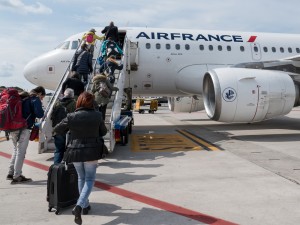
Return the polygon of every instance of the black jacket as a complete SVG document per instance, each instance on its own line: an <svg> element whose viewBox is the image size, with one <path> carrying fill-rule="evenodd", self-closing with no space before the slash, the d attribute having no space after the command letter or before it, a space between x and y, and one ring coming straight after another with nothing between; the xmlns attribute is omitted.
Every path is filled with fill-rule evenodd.
<svg viewBox="0 0 300 225"><path fill-rule="evenodd" d="M66 118L62 120L59 124L54 127L53 132L60 134L65 134L69 129L70 133L70 140L67 146L67 150L63 159L67 162L83 162L97 160L102 158L104 147L104 142L103 137L107 132L107 130L103 120L100 112L93 109L79 108L74 112L68 114Z"/></svg>
<svg viewBox="0 0 300 225"><path fill-rule="evenodd" d="M100 32L103 34L105 34L105 40L109 39L107 38L110 37L116 42L119 42L118 31L118 27L114 26L107 26Z"/></svg>
<svg viewBox="0 0 300 225"><path fill-rule="evenodd" d="M63 94L66 88L70 88L74 90L74 94L75 96L79 96L84 90L84 86L83 81L82 83L79 79L75 78L67 78L63 84L62 85L62 92Z"/></svg>
<svg viewBox="0 0 300 225"><path fill-rule="evenodd" d="M93 56L88 51L81 49L79 51L75 53L74 61L72 65L72 69L70 70L78 72L80 74L88 74L92 72L93 71L92 58Z"/></svg>

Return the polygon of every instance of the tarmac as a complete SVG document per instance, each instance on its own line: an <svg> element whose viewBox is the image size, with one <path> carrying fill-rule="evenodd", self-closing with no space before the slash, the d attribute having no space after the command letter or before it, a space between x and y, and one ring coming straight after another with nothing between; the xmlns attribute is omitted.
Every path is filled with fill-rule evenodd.
<svg viewBox="0 0 300 225"><path fill-rule="evenodd" d="M209 120L204 111L189 113L172 113L162 106L153 114L142 114L134 113L134 126L129 142L126 146L117 145L113 153L99 162L94 189L90 196L91 210L89 215L82 215L83 224L124 225L192 225L200 224L287 225L300 224L300 108L295 108L289 115L254 124L226 124ZM53 160L53 153L38 154L38 142L30 142L27 152L23 170L24 175L33 179L30 183L12 185L6 179L9 161L13 146L11 141L5 141L4 132L0 132L0 196L1 201L0 212L0 225L12 225L53 224L57 225L74 224L71 207L64 209L58 216L53 212L48 212L48 204L46 196L47 171Z"/></svg>

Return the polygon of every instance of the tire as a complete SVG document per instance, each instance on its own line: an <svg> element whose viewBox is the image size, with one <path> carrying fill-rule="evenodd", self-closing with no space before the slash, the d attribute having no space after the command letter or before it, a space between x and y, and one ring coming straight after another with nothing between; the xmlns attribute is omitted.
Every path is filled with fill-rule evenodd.
<svg viewBox="0 0 300 225"><path fill-rule="evenodd" d="M131 120L128 126L130 127L128 129L128 133L131 134L132 132L132 123Z"/></svg>
<svg viewBox="0 0 300 225"><path fill-rule="evenodd" d="M129 130L128 126L123 130L121 130L121 145L126 145L128 142L128 136L129 138L128 132L129 134L128 130Z"/></svg>

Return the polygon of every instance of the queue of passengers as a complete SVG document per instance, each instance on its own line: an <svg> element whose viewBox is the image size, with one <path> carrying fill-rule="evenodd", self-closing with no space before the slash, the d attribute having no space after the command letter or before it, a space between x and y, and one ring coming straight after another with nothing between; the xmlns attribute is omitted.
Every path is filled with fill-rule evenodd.
<svg viewBox="0 0 300 225"><path fill-rule="evenodd" d="M71 77L67 78L62 85L62 91L63 97L55 104L51 118L53 122L53 133L55 144L54 163L59 164L62 160L68 163L73 163L78 175L78 187L80 195L72 212L75 217L75 224L82 224L81 214L87 215L91 207L88 199L94 185L98 160L102 158L105 148L103 137L107 132L105 125L105 117L107 105L113 92L119 89L113 85L115 81L114 70L123 70L123 64L119 65L115 58L117 54L123 55L122 51L118 46L118 29L112 21L109 26L105 27L102 31L105 35L101 37L96 35L96 30L92 29L82 37L82 44L80 50L76 52L71 69L72 70ZM92 79L93 84L90 92L83 90L88 82L88 75L93 73L92 58L93 60L94 47L96 40L104 40L101 49L102 54L105 62L101 66L99 72ZM67 130L70 136L67 144ZM58 110L63 107L67 110ZM85 141L88 137L88 143ZM99 149L103 149L102 153Z"/></svg>

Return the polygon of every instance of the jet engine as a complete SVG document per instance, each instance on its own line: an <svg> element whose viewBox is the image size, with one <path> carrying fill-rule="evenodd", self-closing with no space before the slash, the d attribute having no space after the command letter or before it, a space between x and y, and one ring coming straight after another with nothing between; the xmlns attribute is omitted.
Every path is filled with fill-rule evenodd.
<svg viewBox="0 0 300 225"><path fill-rule="evenodd" d="M273 118L279 116L287 114L291 111L293 107L297 105L299 101L299 88L287 73L280 71L263 70L240 68L220 68L206 72L203 79L203 90L204 106L208 117L215 121L228 122L257 122Z"/></svg>

